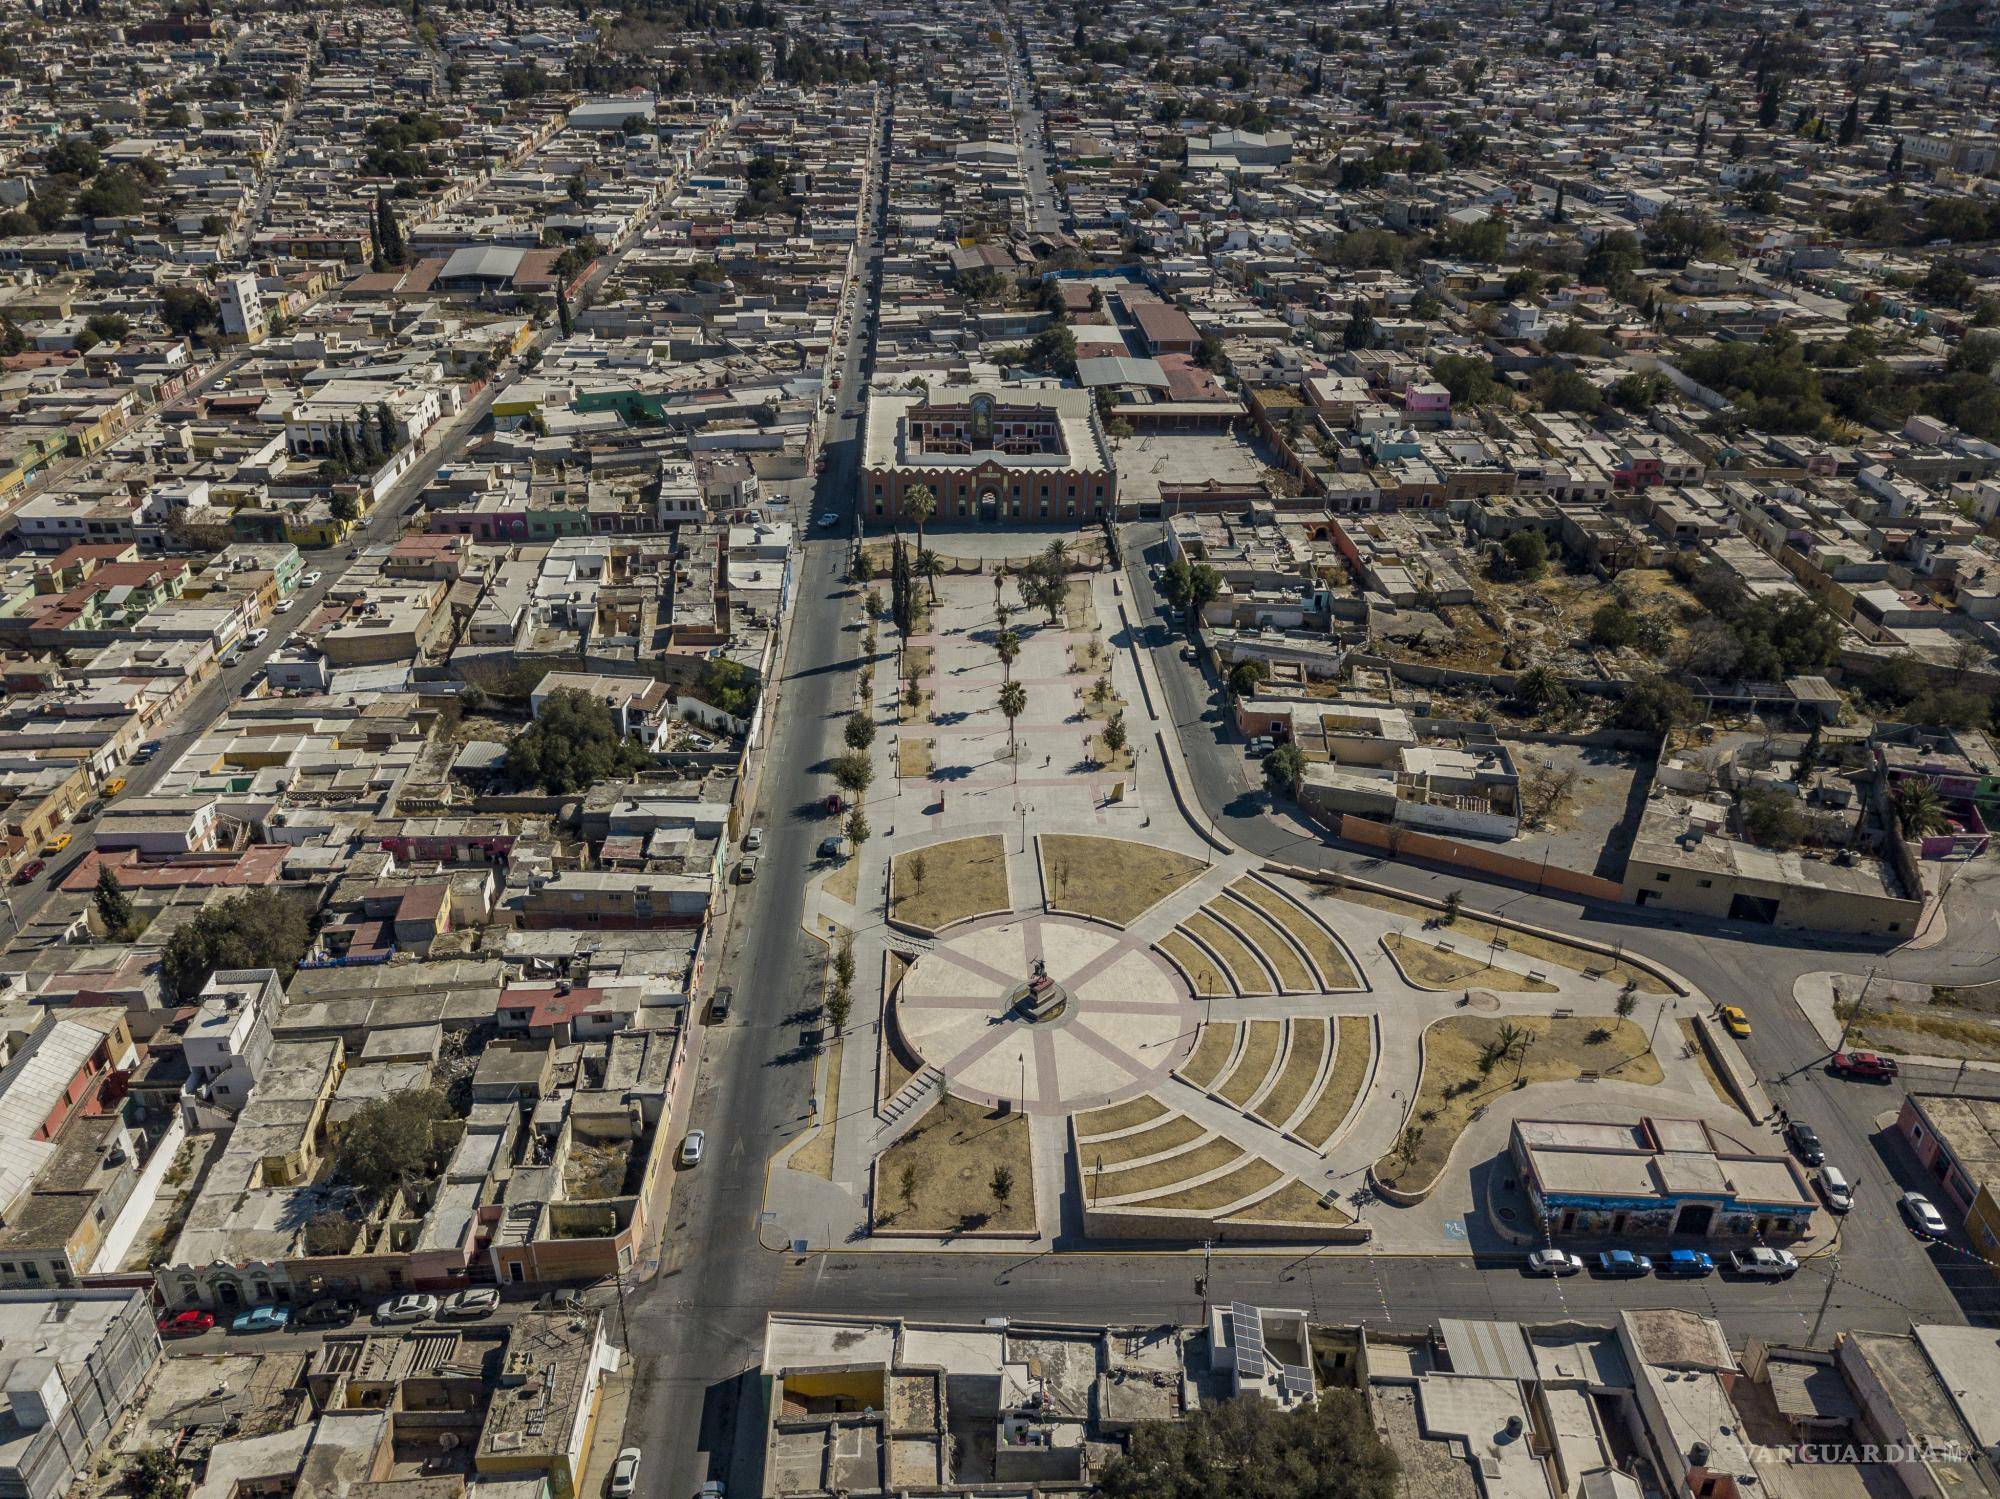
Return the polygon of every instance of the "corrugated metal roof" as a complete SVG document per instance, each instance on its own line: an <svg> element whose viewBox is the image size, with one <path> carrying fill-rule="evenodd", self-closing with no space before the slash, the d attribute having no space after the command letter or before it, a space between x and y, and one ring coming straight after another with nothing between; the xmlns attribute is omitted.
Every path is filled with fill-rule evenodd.
<svg viewBox="0 0 2000 1499"><path fill-rule="evenodd" d="M1140 385L1163 389L1168 386L1168 376L1156 359L1127 356L1100 356L1078 359L1077 376L1080 384L1088 388L1104 385Z"/></svg>
<svg viewBox="0 0 2000 1499"><path fill-rule="evenodd" d="M1538 1379L1538 1372L1524 1333L1519 1323L1445 1318L1438 1323L1453 1373L1524 1380Z"/></svg>

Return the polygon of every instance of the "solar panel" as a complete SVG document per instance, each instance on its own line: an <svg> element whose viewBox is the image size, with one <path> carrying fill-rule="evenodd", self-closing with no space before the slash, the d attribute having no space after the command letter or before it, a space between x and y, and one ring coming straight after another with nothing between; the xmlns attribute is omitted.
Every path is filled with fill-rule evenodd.
<svg viewBox="0 0 2000 1499"><path fill-rule="evenodd" d="M1254 1378L1261 1377L1267 1372L1268 1364L1263 1335L1261 1310L1255 1306L1235 1301L1231 1307L1234 1337L1236 1342L1238 1367L1244 1376Z"/></svg>

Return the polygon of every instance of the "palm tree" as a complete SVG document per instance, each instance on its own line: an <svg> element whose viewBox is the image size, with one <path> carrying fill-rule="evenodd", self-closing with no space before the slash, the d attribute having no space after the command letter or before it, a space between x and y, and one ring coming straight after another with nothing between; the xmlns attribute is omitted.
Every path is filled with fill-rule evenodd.
<svg viewBox="0 0 2000 1499"><path fill-rule="evenodd" d="M1026 708L1026 690L1020 683L1009 680L1003 684L999 694L998 704L1009 725L1009 759L1015 758L1015 721Z"/></svg>
<svg viewBox="0 0 2000 1499"><path fill-rule="evenodd" d="M928 582L930 601L935 608L937 602L936 580L945 570L941 560L934 551L920 548L916 560L915 571Z"/></svg>
<svg viewBox="0 0 2000 1499"><path fill-rule="evenodd" d="M1927 779L1908 777L1898 782L1892 792L1892 799L1898 817L1907 836L1920 838L1943 830L1946 825L1944 808L1935 786Z"/></svg>
<svg viewBox="0 0 2000 1499"><path fill-rule="evenodd" d="M1063 539L1057 538L1049 542L1043 554L1043 562L1052 576L1060 577L1066 574L1069 569L1068 560L1068 545Z"/></svg>
<svg viewBox="0 0 2000 1499"><path fill-rule="evenodd" d="M1555 672L1545 665L1537 665L1523 672L1516 678L1513 696L1522 706L1532 710L1547 707L1562 707L1567 705L1569 695L1567 689Z"/></svg>
<svg viewBox="0 0 2000 1499"><path fill-rule="evenodd" d="M1011 681L1011 665L1020 653L1021 645L1019 635L1010 629L1001 629L995 637L994 647L1003 667L1003 681Z"/></svg>
<svg viewBox="0 0 2000 1499"><path fill-rule="evenodd" d="M924 544L923 539L924 525L936 512L936 498L927 485L919 483L908 489L904 494L901 512L912 520L916 528L918 552L921 556Z"/></svg>

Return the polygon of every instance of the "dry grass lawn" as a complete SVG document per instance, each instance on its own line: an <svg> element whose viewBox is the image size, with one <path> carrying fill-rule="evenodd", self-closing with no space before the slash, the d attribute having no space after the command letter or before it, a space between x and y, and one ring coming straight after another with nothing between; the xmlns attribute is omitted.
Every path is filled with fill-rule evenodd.
<svg viewBox="0 0 2000 1499"><path fill-rule="evenodd" d="M1228 997L1235 994L1218 963L1201 950L1182 932L1175 930L1163 935L1155 945L1181 968L1198 997Z"/></svg>
<svg viewBox="0 0 2000 1499"><path fill-rule="evenodd" d="M858 902L858 887L859 860L851 851L825 878L824 888L827 894L852 906Z"/></svg>
<svg viewBox="0 0 2000 1499"><path fill-rule="evenodd" d="M1407 980L1418 987L1440 992L1474 986L1496 991L1530 993L1557 993L1558 987L1503 968L1487 966L1481 958L1443 949L1391 932L1381 938L1385 947L1392 953Z"/></svg>
<svg viewBox="0 0 2000 1499"><path fill-rule="evenodd" d="M1230 891L1239 898L1253 905L1297 939L1318 970L1320 979L1328 990L1353 989L1361 987L1349 958L1341 946L1315 917L1280 892L1246 875L1231 884Z"/></svg>
<svg viewBox="0 0 2000 1499"><path fill-rule="evenodd" d="M1291 993L1316 992L1318 986L1305 963L1282 933L1251 904L1232 897L1219 897L1204 909L1228 920L1263 957L1276 975L1282 990Z"/></svg>
<svg viewBox="0 0 2000 1499"><path fill-rule="evenodd" d="M1444 1169L1457 1141L1476 1110L1515 1087L1517 1074L1525 1085L1574 1080L1588 1070L1640 1085L1658 1084L1664 1074L1647 1045L1645 1031L1634 1022L1606 1017L1522 1016L1512 1020L1455 1014L1431 1024L1423 1036L1423 1078L1411 1114L1414 1148L1407 1156L1393 1151L1373 1163L1377 1179L1410 1191L1429 1187ZM1526 1050L1518 1058L1497 1060L1486 1073L1479 1069L1483 1053L1503 1039L1503 1027L1510 1025L1530 1039Z"/></svg>
<svg viewBox="0 0 2000 1499"><path fill-rule="evenodd" d="M1064 627L1071 632L1084 632L1092 629L1097 623L1090 582L1086 579L1070 578L1067 584L1063 605Z"/></svg>
<svg viewBox="0 0 2000 1499"><path fill-rule="evenodd" d="M1219 1136L1212 1136L1200 1144L1177 1154L1122 1170L1099 1173L1091 1170L1084 1173L1086 1189L1093 1201L1103 1201L1160 1190L1219 1169L1242 1157L1244 1153L1234 1142Z"/></svg>
<svg viewBox="0 0 2000 1499"><path fill-rule="evenodd" d="M1289 1022L1287 1036L1287 1047L1281 1070L1269 1089L1255 1104L1252 1113L1272 1128L1281 1128L1302 1103L1317 1077L1325 1054L1329 1029L1325 1019L1308 1018Z"/></svg>
<svg viewBox="0 0 2000 1499"><path fill-rule="evenodd" d="M835 1039L827 1053L827 1080L820 1096L821 1118L812 1137L790 1157L790 1168L830 1180L834 1160L835 1138L839 1118L841 1067L844 1039Z"/></svg>
<svg viewBox="0 0 2000 1499"><path fill-rule="evenodd" d="M933 741L922 736L904 735L897 740L898 760L898 776L903 779L922 779L928 777L934 767Z"/></svg>
<svg viewBox="0 0 2000 1499"><path fill-rule="evenodd" d="M1315 1150L1324 1150L1348 1115L1360 1093L1373 1056L1373 1030L1366 1016L1341 1016L1336 1021L1334 1061L1310 1109L1294 1132Z"/></svg>
<svg viewBox="0 0 2000 1499"><path fill-rule="evenodd" d="M1203 1025L1195 1047L1186 1061L1177 1071L1177 1075L1192 1086L1205 1091L1222 1070L1234 1051L1241 1026L1231 1023Z"/></svg>
<svg viewBox="0 0 2000 1499"><path fill-rule="evenodd" d="M1204 909L1190 914L1181 924L1181 929L1197 939L1221 960L1230 973L1239 992L1248 995L1266 995L1273 992L1273 983L1250 946Z"/></svg>
<svg viewBox="0 0 2000 1499"><path fill-rule="evenodd" d="M876 1226L945 1234L981 1229L1031 1233L1036 1227L1032 1158L1028 1121L1022 1113L1003 1115L949 1094L939 1099L907 1134L890 1147L880 1160ZM1014 1177L1008 1200L1002 1205L991 1192L994 1169L1003 1165ZM905 1200L903 1183L905 1167L913 1171L913 1193Z"/></svg>
<svg viewBox="0 0 2000 1499"><path fill-rule="evenodd" d="M1241 1110L1261 1090L1278 1053L1284 1030L1283 1022L1276 1020L1254 1020L1248 1023L1245 1044L1234 1068L1216 1091L1222 1099Z"/></svg>
<svg viewBox="0 0 2000 1499"><path fill-rule="evenodd" d="M1293 1224L1317 1224L1331 1228L1344 1227L1352 1223L1352 1217L1337 1207L1321 1207L1319 1191L1301 1181L1294 1179L1275 1192L1233 1216L1236 1221Z"/></svg>
<svg viewBox="0 0 2000 1499"><path fill-rule="evenodd" d="M1230 1206L1266 1189L1282 1178L1284 1173L1262 1158L1253 1157L1231 1172L1148 1201L1144 1206L1192 1211L1212 1211Z"/></svg>
<svg viewBox="0 0 2000 1499"><path fill-rule="evenodd" d="M1886 1052L1986 1061L2000 1060L2000 1026L1989 1017L1944 1005L1899 1002L1890 1004L1870 1003L1849 1028L1849 1046L1870 1048ZM1853 1001L1844 1001L1835 1005L1836 1016L1845 1022L1853 1009Z"/></svg>
<svg viewBox="0 0 2000 1499"><path fill-rule="evenodd" d="M1593 973L1617 983L1631 983L1639 992L1662 996L1673 992L1664 981L1649 971L1576 945L1498 925L1475 916L1463 915L1446 930L1472 944L1489 945L1496 935L1505 950L1580 973ZM1439 913L1426 905L1389 895L1347 887L1338 891L1333 898L1426 922L1437 918Z"/></svg>
<svg viewBox="0 0 2000 1499"><path fill-rule="evenodd" d="M1128 840L1084 835L1042 834L1036 839L1049 901L1054 908L1076 912L1125 927L1151 907L1205 872L1204 861L1173 850Z"/></svg>
<svg viewBox="0 0 2000 1499"><path fill-rule="evenodd" d="M1157 1120L1171 1111L1149 1094L1074 1116L1079 1138L1112 1133Z"/></svg>
<svg viewBox="0 0 2000 1499"><path fill-rule="evenodd" d="M1010 908L1004 839L999 834L959 839L896 855L892 864L892 892L890 914L898 920L933 931L961 919Z"/></svg>
<svg viewBox="0 0 2000 1499"><path fill-rule="evenodd" d="M1112 1139L1085 1144L1080 1147L1080 1157L1085 1169L1112 1168L1186 1146L1206 1132L1202 1126L1186 1116L1176 1114L1152 1127Z"/></svg>

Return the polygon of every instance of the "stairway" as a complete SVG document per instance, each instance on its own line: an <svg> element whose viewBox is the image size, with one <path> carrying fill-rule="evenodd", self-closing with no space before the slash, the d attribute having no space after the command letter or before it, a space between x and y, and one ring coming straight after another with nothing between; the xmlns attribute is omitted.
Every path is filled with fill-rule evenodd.
<svg viewBox="0 0 2000 1499"><path fill-rule="evenodd" d="M880 1117L885 1123L893 1123L919 1106L933 1089L943 1081L943 1074L933 1065L926 1064L881 1108Z"/></svg>

